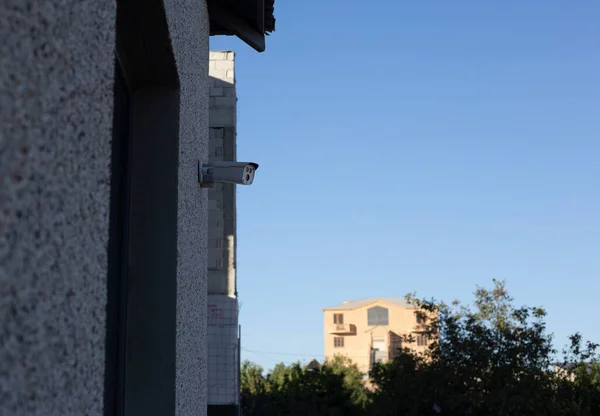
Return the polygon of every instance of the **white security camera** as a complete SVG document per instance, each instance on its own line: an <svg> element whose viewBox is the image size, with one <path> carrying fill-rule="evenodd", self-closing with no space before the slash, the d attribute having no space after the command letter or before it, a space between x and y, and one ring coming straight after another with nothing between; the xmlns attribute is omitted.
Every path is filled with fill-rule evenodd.
<svg viewBox="0 0 600 416"><path fill-rule="evenodd" d="M202 187L212 187L217 183L230 183L244 185L251 185L253 182L255 172L259 165L252 162L214 162L205 164L199 163L199 181Z"/></svg>

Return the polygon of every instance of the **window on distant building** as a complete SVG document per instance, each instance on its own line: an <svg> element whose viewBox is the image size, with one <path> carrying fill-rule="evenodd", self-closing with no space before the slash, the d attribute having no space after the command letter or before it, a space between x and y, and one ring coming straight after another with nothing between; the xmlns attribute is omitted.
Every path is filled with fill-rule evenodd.
<svg viewBox="0 0 600 416"><path fill-rule="evenodd" d="M345 347L344 346L344 338L342 337L334 337L334 347L339 348Z"/></svg>
<svg viewBox="0 0 600 416"><path fill-rule="evenodd" d="M416 315L416 320L418 324L424 324L426 320L426 317L423 312L417 312Z"/></svg>
<svg viewBox="0 0 600 416"><path fill-rule="evenodd" d="M341 325L343 325L344 321L343 316L343 314L334 314L334 324Z"/></svg>
<svg viewBox="0 0 600 416"><path fill-rule="evenodd" d="M368 309L368 325L373 326L388 325L388 309L378 306Z"/></svg>
<svg viewBox="0 0 600 416"><path fill-rule="evenodd" d="M424 346L428 344L428 339L427 335L418 335L417 338L417 345L420 346Z"/></svg>
<svg viewBox="0 0 600 416"><path fill-rule="evenodd" d="M399 335L395 333L390 331L389 334L389 359L392 360L401 352L402 344L402 337Z"/></svg>

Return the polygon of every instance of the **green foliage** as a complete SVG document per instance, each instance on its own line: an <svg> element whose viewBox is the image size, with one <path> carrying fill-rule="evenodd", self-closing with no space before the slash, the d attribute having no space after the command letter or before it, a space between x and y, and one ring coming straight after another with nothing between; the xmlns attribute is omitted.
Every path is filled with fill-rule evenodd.
<svg viewBox="0 0 600 416"><path fill-rule="evenodd" d="M580 334L573 335L560 363L556 362L557 353L552 346L552 337L546 332L545 311L538 307L515 307L503 282L494 281L493 289L476 288L474 307L468 308L455 301L449 305L431 300L421 300L410 294L407 299L426 320L422 329L433 341L425 352L418 354L405 346L415 341L413 336L404 337L404 347L393 361L374 366L370 374L371 387L366 389L359 371L347 358L337 357L315 370L308 370L299 364L288 366L279 363L268 376L263 376L261 367L244 362L242 378L242 402L244 415L333 415L414 416L440 414L455 415L489 415L493 416L532 415L565 416L600 415L600 361L597 353L598 345L590 342L584 343Z"/></svg>
<svg viewBox="0 0 600 416"><path fill-rule="evenodd" d="M344 358L337 358L317 369L311 370L307 369L298 363L287 366L280 364L276 365L272 372L265 376L255 377L257 366L245 362L242 368L242 406L244 415L313 415L336 416L360 414L355 411L362 409L361 404L366 402L367 394L361 383L361 375L357 368Z"/></svg>

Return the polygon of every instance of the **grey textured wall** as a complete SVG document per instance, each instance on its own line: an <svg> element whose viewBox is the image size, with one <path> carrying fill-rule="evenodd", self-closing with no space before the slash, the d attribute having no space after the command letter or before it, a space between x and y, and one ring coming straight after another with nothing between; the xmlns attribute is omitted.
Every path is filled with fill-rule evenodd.
<svg viewBox="0 0 600 416"><path fill-rule="evenodd" d="M7 415L101 415L103 396L105 315L109 193L109 172L112 119L112 105L115 2L50 0L42 2L27 0L7 0L0 4L0 186L0 374L0 413Z"/></svg>
<svg viewBox="0 0 600 416"><path fill-rule="evenodd" d="M176 387L177 415L205 415L207 399L207 350L206 337L207 329L206 304L207 288L207 192L200 188L198 182L198 160L206 161L208 150L208 104L209 26L207 9L204 1L190 0L165 0L165 8L181 83L179 176L177 304L177 374Z"/></svg>
<svg viewBox="0 0 600 416"><path fill-rule="evenodd" d="M115 2L52 0L45 2L8 0L0 6L0 53L2 68L0 80L0 290L0 413L10 415L97 415L102 414L107 261L110 143L111 139ZM164 0L181 82L179 178L178 183L177 348L176 415L206 415L206 299L207 199L197 182L197 160L206 160L208 143L208 18L205 2L189 0Z"/></svg>

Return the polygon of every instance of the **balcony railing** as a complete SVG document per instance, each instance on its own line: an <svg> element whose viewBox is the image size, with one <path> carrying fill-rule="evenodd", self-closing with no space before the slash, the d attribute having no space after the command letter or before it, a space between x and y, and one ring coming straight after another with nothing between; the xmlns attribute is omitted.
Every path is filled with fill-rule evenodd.
<svg viewBox="0 0 600 416"><path fill-rule="evenodd" d="M349 335L356 334L356 329L355 325L351 324L334 324L330 326L328 330L329 334L337 334L342 335L344 334Z"/></svg>

